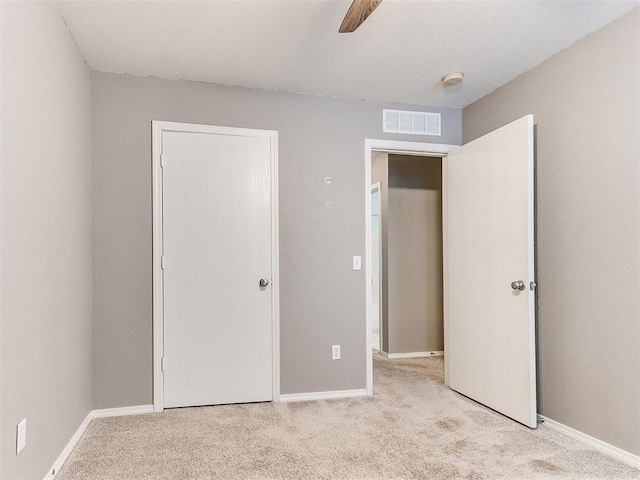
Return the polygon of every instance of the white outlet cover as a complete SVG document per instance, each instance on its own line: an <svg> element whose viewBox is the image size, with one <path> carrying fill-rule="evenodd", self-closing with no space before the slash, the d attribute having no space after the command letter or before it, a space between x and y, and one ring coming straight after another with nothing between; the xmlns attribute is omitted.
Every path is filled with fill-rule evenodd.
<svg viewBox="0 0 640 480"><path fill-rule="evenodd" d="M341 359L341 346L339 345L332 345L332 358L333 360L337 360Z"/></svg>
<svg viewBox="0 0 640 480"><path fill-rule="evenodd" d="M362 261L361 256L353 256L353 270L361 270L362 268Z"/></svg>
<svg viewBox="0 0 640 480"><path fill-rule="evenodd" d="M16 433L16 454L19 454L26 445L26 418L17 424Z"/></svg>

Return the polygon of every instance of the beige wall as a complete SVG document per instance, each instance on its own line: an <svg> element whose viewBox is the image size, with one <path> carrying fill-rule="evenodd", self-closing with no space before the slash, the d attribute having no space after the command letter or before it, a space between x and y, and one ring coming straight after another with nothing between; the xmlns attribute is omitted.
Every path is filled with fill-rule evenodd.
<svg viewBox="0 0 640 480"><path fill-rule="evenodd" d="M539 384L539 410L541 414L635 454L640 454L640 240L639 170L640 94L640 10L636 9L463 110L463 139L465 143L528 113L533 113L537 131L537 235L539 302L538 331Z"/></svg>
<svg viewBox="0 0 640 480"><path fill-rule="evenodd" d="M443 329L442 236L442 186L441 159L416 156L389 155L388 186L388 353L399 353L440 351L444 349Z"/></svg>
<svg viewBox="0 0 640 480"><path fill-rule="evenodd" d="M90 126L90 74L54 2L1 2L2 58L1 96L2 140L1 214L0 231L1 245L0 394L1 435L0 478L26 480L43 478L91 409L91 337ZM18 456L15 451L15 424L27 417L27 446Z"/></svg>
<svg viewBox="0 0 640 480"><path fill-rule="evenodd" d="M372 184L381 182L382 277L382 351L389 353L403 353L433 351L444 350L443 327L442 242L442 211L441 160L436 158L402 155L391 155L375 151L372 157Z"/></svg>
<svg viewBox="0 0 640 480"><path fill-rule="evenodd" d="M293 393L365 388L365 355L366 302L364 271L352 271L352 255L365 255L365 210L364 138L413 140L407 136L382 134L381 109L395 106L381 103L262 91L194 82L92 72L92 107L94 331L93 406L99 408L146 404L152 402L151 139L151 120L159 120L277 130L279 134L281 345L281 392ZM460 143L460 110L442 108L443 136L429 140L444 143ZM331 360L331 344L342 345L342 360ZM332 177L331 190L326 188L324 176Z"/></svg>

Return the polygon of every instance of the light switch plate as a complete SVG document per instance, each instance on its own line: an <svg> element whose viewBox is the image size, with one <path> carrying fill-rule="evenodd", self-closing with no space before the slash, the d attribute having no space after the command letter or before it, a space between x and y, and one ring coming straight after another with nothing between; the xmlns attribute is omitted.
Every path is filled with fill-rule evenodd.
<svg viewBox="0 0 640 480"><path fill-rule="evenodd" d="M361 256L353 256L353 270L362 270L362 261Z"/></svg>
<svg viewBox="0 0 640 480"><path fill-rule="evenodd" d="M19 422L16 428L16 454L19 454L26 445L26 418Z"/></svg>

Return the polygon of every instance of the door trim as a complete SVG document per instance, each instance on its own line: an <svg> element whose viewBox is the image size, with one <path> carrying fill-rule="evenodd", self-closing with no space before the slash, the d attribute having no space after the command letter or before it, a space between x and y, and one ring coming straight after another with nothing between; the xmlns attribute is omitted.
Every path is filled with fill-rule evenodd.
<svg viewBox="0 0 640 480"><path fill-rule="evenodd" d="M271 146L271 214L272 246L271 265L272 271L271 284L272 306L271 316L272 322L272 400L277 403L280 398L280 316L279 293L279 224L278 165L278 131L261 130L159 121L152 121L152 243L153 299L152 333L153 341L153 412L161 412L164 408L162 363L164 339L163 323L164 311L163 281L161 260L163 248L162 241L163 224L162 219L162 202L163 198L161 169L162 139L163 132L181 132L269 138Z"/></svg>
<svg viewBox="0 0 640 480"><path fill-rule="evenodd" d="M373 151L377 151L394 154L429 156L443 158L443 193L445 180L444 171L445 157L456 145L373 139L365 139L364 145L365 199L365 247L366 257L364 278L366 295L366 319L365 324L366 340L365 344L366 374L366 387L367 395L373 395L373 365L372 336L369 328L371 311L369 307L372 299L371 276L371 193L371 157ZM446 350L446 339L447 311L445 302L444 316L445 334L445 352ZM443 251L444 273L446 287L446 251ZM447 376L446 360L445 362L445 384ZM446 211L443 196L443 214ZM446 234L445 228L443 224L443 234Z"/></svg>

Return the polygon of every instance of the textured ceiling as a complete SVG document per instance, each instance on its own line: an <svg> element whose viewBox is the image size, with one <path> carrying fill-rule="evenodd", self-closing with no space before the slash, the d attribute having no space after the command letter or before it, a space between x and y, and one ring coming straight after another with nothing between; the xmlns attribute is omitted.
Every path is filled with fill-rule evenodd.
<svg viewBox="0 0 640 480"><path fill-rule="evenodd" d="M95 70L201 81L265 89L443 107L464 107L633 8L637 1L475 1L385 0L354 34L338 34L338 28L351 1L270 0L228 1L143 1L57 1L59 7L91 69ZM444 89L438 80L451 71L464 71L465 79L463 86Z"/></svg>

